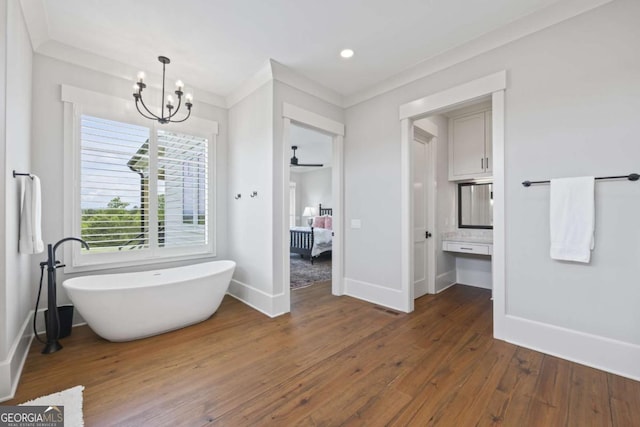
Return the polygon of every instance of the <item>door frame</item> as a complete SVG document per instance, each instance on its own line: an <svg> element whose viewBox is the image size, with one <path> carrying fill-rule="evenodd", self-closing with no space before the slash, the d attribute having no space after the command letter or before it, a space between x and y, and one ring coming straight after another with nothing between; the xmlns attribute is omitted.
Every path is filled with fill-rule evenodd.
<svg viewBox="0 0 640 427"><path fill-rule="evenodd" d="M504 177L504 96L507 80L506 69L498 72L404 104L399 106L399 116L401 127L401 265L402 276L401 290L403 297L405 312L414 311L413 284L412 226L413 222L412 172L410 151L413 134L413 121L489 95L492 100L492 121L494 216L492 270L493 275L494 321L494 337L503 337L506 315L505 292L505 202Z"/></svg>
<svg viewBox="0 0 640 427"><path fill-rule="evenodd" d="M332 137L332 213L333 221L332 228L334 234L332 244L332 294L339 296L344 294L344 231L344 205L343 201L344 159L343 148L344 142L345 124L285 102L283 106L283 144L282 148L283 168L283 183L284 191L283 204L284 212L288 212L289 204L289 195L288 188L290 180L290 168L289 164L290 148L290 130L292 123L317 130ZM283 239L283 274L285 301L289 313L291 304L289 246L289 215L282 216L284 234Z"/></svg>
<svg viewBox="0 0 640 427"><path fill-rule="evenodd" d="M438 134L438 127L433 123L427 119L421 119L419 122L415 121L412 126L413 138L426 145L426 152L428 157L426 177L426 187L427 191L426 202L426 229L432 233L432 238L427 239L426 251L427 289L427 294L435 294L436 271L436 245L438 228L436 223L437 201L436 170L437 166ZM415 299L413 286L411 286L411 297ZM412 252L412 275L415 260ZM415 132L416 127L420 128L420 132ZM426 134L423 138L419 133ZM413 192L411 198L413 204ZM412 277L412 283L416 278ZM411 175L413 179L413 169Z"/></svg>

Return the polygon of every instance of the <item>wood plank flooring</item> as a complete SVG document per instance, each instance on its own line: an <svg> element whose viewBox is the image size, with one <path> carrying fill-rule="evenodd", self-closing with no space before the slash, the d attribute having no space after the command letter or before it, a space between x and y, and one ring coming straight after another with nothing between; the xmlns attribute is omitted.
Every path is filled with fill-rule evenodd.
<svg viewBox="0 0 640 427"><path fill-rule="evenodd" d="M332 426L345 425L384 426L640 426L640 383L492 339L492 309L489 291L457 285L436 296L426 296L416 301L416 311L410 315L377 309L371 304L348 297L332 297L328 282L292 292L293 313L272 320L228 296L216 314L206 322L174 332L129 343L111 343L97 337L88 327L75 328L71 336L63 340L64 350L51 355L40 355L41 343L33 344L14 400L2 404L14 404L77 385L84 385L84 414L86 426L263 426Z"/></svg>

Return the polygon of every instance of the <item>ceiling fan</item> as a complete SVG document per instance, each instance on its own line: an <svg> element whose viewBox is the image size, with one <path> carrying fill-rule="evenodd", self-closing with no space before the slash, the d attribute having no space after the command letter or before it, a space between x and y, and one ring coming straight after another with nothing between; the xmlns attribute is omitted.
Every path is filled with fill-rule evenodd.
<svg viewBox="0 0 640 427"><path fill-rule="evenodd" d="M299 163L299 161L297 157L296 156L296 150L299 148L296 146L292 146L293 154L293 156L290 160L290 166L311 167L321 167L324 165L322 164L305 164Z"/></svg>

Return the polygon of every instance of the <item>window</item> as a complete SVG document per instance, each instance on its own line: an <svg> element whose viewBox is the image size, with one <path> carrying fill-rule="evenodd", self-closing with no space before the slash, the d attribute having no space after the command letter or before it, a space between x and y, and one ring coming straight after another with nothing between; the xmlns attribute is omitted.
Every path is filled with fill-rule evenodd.
<svg viewBox="0 0 640 427"><path fill-rule="evenodd" d="M208 231L209 212L208 205L208 165L209 159L208 140L201 137L159 129L153 129L82 114L80 132L80 200L81 218L80 225L81 237L88 242L92 249L86 255L113 252L149 251L154 248L205 247L209 242ZM153 204L150 195L155 193L157 197Z"/></svg>
<svg viewBox="0 0 640 427"><path fill-rule="evenodd" d="M84 238L90 244L89 252L78 245L64 245L64 258L69 272L94 270L167 261L215 256L215 164L217 123L193 116L186 123L165 125L138 117L132 101L62 84L61 96L64 107L64 235Z"/></svg>
<svg viewBox="0 0 640 427"><path fill-rule="evenodd" d="M81 119L81 158L80 181L81 237L88 242L93 252L107 252L119 250L143 249L149 247L149 159L148 150L150 133L148 128L83 115Z"/></svg>
<svg viewBox="0 0 640 427"><path fill-rule="evenodd" d="M296 183L290 181L289 188L289 196L290 201L289 212L289 217L290 227L296 227Z"/></svg>
<svg viewBox="0 0 640 427"><path fill-rule="evenodd" d="M160 130L157 132L158 154L158 179L161 184L158 188L160 246L171 247L202 245L207 244L207 234L206 230L208 213L207 200L208 141L204 138Z"/></svg>

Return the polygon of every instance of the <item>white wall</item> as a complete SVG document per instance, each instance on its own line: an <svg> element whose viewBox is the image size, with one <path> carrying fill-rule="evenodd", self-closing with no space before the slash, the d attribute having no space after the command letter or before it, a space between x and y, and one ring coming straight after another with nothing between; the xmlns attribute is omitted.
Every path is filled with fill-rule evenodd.
<svg viewBox="0 0 640 427"><path fill-rule="evenodd" d="M448 121L447 117L440 115L429 116L429 120L438 127L438 136L435 141L436 147L436 225L437 229L432 233L436 241L436 292L440 291L456 280L455 269L456 271L456 263L455 256L448 252L442 250L442 238L443 232L449 231L455 229L456 201L455 203L456 191L456 184L448 180Z"/></svg>
<svg viewBox="0 0 640 427"><path fill-rule="evenodd" d="M276 80L269 80L229 109L229 115L229 200L228 223L230 256L238 263L230 288L230 293L239 299L270 316L275 316L288 311L283 278L283 266L289 259L289 254L283 252L283 239L288 238L288 228L283 230L283 218L289 215L288 207L283 206L285 184L288 193L289 174L283 173L290 168L283 160L291 156L290 147L283 147L283 103L289 103L339 121L343 121L342 109ZM254 190L258 191L258 197L250 198L249 193ZM243 195L239 200L232 199L237 192Z"/></svg>
<svg viewBox="0 0 640 427"><path fill-rule="evenodd" d="M0 37L0 87L0 151L1 169L0 188L2 189L3 211L0 215L0 232L2 244L0 248L0 384L0 401L12 394L29 340L28 318L34 301L33 285L29 268L30 255L18 254L18 242L19 218L23 180L28 178L13 179L12 170L27 172L31 171L31 156L32 49L19 2L0 1L0 21L6 29Z"/></svg>
<svg viewBox="0 0 640 427"><path fill-rule="evenodd" d="M333 208L332 197L332 168L324 168L297 174L297 192L301 216L303 210L306 206L310 206L316 208L316 214L320 203L327 208ZM306 222L306 218L302 218L302 222Z"/></svg>
<svg viewBox="0 0 640 427"><path fill-rule="evenodd" d="M6 118L7 86L6 82L7 60L7 47L8 31L0 31L0 200L6 204L7 185L12 179L7 165L6 148L6 126L7 122ZM0 329L0 360L4 361L7 354L7 332L4 326L8 307L6 296L7 291L6 286L7 282L6 271L7 262L6 257L7 250L6 239L7 234L6 219L9 209L0 209L0 242L4 242L0 246L0 295L2 298L0 305L0 315L3 325ZM7 12L8 4L7 0L0 0L0 22L4 28L7 24Z"/></svg>
<svg viewBox="0 0 640 427"><path fill-rule="evenodd" d="M64 191L63 181L64 173L63 106L61 100L61 83L125 99L130 99L132 83L129 81L35 53L33 69L33 110L32 171L40 176L43 182L43 239L46 243L54 243L64 237L63 217L64 213L63 199ZM199 102L196 98L192 115L219 122L219 133L217 139L216 175L217 185L214 194L217 203L215 215L217 238L217 258L224 258L228 256L226 222L227 168L226 163L227 151L227 110ZM58 299L60 305L69 301L60 283L66 278L89 274L93 272L72 274L59 269L58 276ZM102 270L100 274L107 273L144 270L147 266ZM32 270L33 274L39 273L38 263L46 258L45 254L41 257L33 257ZM169 267L188 264L194 261L165 263L163 267ZM41 306L46 306L46 293L44 289ZM59 248L58 258L63 258L63 251ZM156 96L152 88L149 92L150 97Z"/></svg>
<svg viewBox="0 0 640 427"><path fill-rule="evenodd" d="M272 137L273 133L273 84L269 81L235 105L229 111L229 150L228 154L229 176L228 214L229 248L230 256L237 264L230 290L231 294L261 310L270 313L272 301L271 297L273 288L272 273L272 252L271 248L273 207L271 178L273 171ZM258 191L258 196L253 198L249 196L252 191ZM235 194L242 194L240 199L234 199Z"/></svg>
<svg viewBox="0 0 640 427"><path fill-rule="evenodd" d="M362 229L347 229L346 277L389 289L400 289L400 138L399 105L503 69L507 69L509 79L506 94L505 160L506 240L506 279L507 311L511 315L577 331L640 345L640 313L637 309L640 293L637 283L640 275L640 227L635 227L640 201L640 185L623 182L597 183L596 248L589 266L549 260L548 186L525 188L519 183L526 179L545 179L562 176L626 174L638 170L640 121L636 119L640 106L640 57L638 53L640 3L633 0L619 0L355 106L347 110L346 177L346 200L347 218L362 218ZM372 175L372 169L385 172Z"/></svg>

